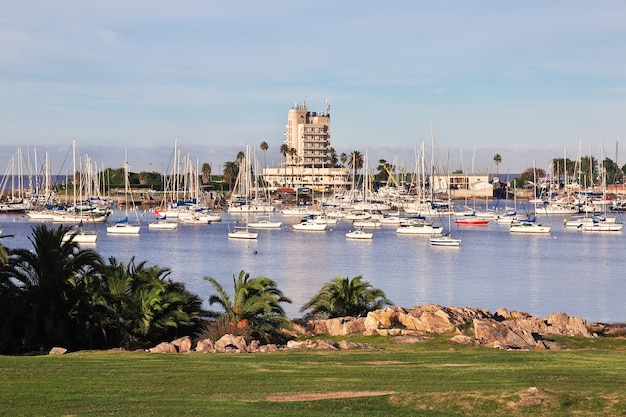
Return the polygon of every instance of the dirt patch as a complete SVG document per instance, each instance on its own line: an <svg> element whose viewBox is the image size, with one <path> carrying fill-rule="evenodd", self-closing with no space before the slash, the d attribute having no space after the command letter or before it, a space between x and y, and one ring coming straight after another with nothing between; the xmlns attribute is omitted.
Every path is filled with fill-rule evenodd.
<svg viewBox="0 0 626 417"><path fill-rule="evenodd" d="M387 395L395 394L391 391L338 391L340 392L316 393L289 393L273 395L267 397L267 401L280 402L311 401L334 399L340 399Z"/></svg>

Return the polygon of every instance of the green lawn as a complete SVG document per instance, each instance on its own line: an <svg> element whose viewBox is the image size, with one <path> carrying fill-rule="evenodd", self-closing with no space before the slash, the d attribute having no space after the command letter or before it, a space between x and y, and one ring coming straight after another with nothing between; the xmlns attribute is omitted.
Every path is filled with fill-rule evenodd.
<svg viewBox="0 0 626 417"><path fill-rule="evenodd" d="M626 415L626 339L558 339L574 349L565 351L506 351L452 345L442 339L411 345L397 345L382 337L354 337L353 341L370 343L378 348L331 352L309 351L289 351L261 354L155 354L128 352L79 352L58 356L0 356L0 409L3 415L108 416L270 416L529 416L617 416Z"/></svg>

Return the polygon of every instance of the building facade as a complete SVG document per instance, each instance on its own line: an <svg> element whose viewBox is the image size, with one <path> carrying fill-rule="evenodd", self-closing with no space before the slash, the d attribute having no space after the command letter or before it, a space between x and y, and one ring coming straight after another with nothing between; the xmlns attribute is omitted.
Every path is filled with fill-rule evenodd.
<svg viewBox="0 0 626 417"><path fill-rule="evenodd" d="M305 101L302 105L297 104L289 110L286 124L284 145L289 149L282 167L266 168L262 171L265 183L272 187L297 187L330 188L345 187L348 183L349 169L334 167L332 163L331 144L330 106L327 101L325 112L315 112L309 111Z"/></svg>
<svg viewBox="0 0 626 417"><path fill-rule="evenodd" d="M470 197L489 197L493 195L493 185L489 180L489 174L462 174L456 173L448 175L433 175L431 183L433 190L436 194L445 194L449 189L451 193L451 198L456 199Z"/></svg>
<svg viewBox="0 0 626 417"><path fill-rule="evenodd" d="M330 107L327 101L325 112L312 112L307 109L306 102L301 105L295 105L288 113L288 118L285 133L285 143L289 149L295 149L295 153L288 156L291 164L306 168L320 168L326 166L330 166L331 160L329 153L331 132L330 123Z"/></svg>

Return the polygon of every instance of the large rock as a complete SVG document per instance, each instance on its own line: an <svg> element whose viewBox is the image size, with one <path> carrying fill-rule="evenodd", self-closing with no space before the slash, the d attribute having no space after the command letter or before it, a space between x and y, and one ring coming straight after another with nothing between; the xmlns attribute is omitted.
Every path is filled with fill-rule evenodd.
<svg viewBox="0 0 626 417"><path fill-rule="evenodd" d="M532 333L524 331L516 330L504 322L498 322L493 320L475 319L473 323L475 338L481 344L504 349L535 349L537 342Z"/></svg>
<svg viewBox="0 0 626 417"><path fill-rule="evenodd" d="M376 330L398 327L410 330L427 333L450 334L456 329L463 327L477 318L484 318L491 317L490 312L480 309L475 309L451 307L444 307L433 304L426 304L428 305L417 306L407 310L400 307L390 307L369 313L364 323L367 331L371 334L381 333Z"/></svg>
<svg viewBox="0 0 626 417"><path fill-rule="evenodd" d="M163 342L150 349L149 348L149 352L154 353L178 353L176 346L174 344L167 342Z"/></svg>
<svg viewBox="0 0 626 417"><path fill-rule="evenodd" d="M236 350L243 352L246 352L248 348L248 344L244 336L237 336L230 334L226 334L219 339L215 344L216 351L221 352L226 352Z"/></svg>
<svg viewBox="0 0 626 417"><path fill-rule="evenodd" d="M172 341L171 343L176 346L179 353L187 353L191 352L192 341L190 337L189 336L185 336Z"/></svg>
<svg viewBox="0 0 626 417"><path fill-rule="evenodd" d="M210 339L206 338L208 339L200 339L196 345L196 352L205 352L203 353L215 352L215 346L214 342Z"/></svg>
<svg viewBox="0 0 626 417"><path fill-rule="evenodd" d="M66 353L67 351L67 349L62 347L53 347L49 352L50 355L61 355Z"/></svg>
<svg viewBox="0 0 626 417"><path fill-rule="evenodd" d="M365 331L365 318L345 317L337 318L322 320L313 320L306 323L306 328L310 334L336 336L343 336L356 333L361 333Z"/></svg>
<svg viewBox="0 0 626 417"><path fill-rule="evenodd" d="M587 327L587 323L585 319L577 317L571 317L566 314L561 312L562 313L552 313L546 320L547 324L553 329L555 329L554 335L555 334L578 337L593 337L593 336Z"/></svg>

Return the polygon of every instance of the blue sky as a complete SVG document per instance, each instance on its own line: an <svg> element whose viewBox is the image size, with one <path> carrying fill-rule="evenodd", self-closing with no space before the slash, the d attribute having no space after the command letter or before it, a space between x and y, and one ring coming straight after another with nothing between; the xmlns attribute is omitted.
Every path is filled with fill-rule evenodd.
<svg viewBox="0 0 626 417"><path fill-rule="evenodd" d="M74 138L80 151L105 166L122 166L126 150L132 170L160 169L169 163L176 138L183 154L213 165L214 173L248 144L269 143L267 162L278 164L288 108L306 100L310 111L324 111L326 100L331 101L332 145L338 152L365 151L374 162L383 159L410 167L414 162L414 149L424 140L430 147L432 125L439 155L449 155L452 169L494 171L493 154L503 156L498 171L518 173L534 164L546 168L550 158L602 152L622 165L626 162L626 150L616 154L618 140L626 139L626 3L619 1L393 1L345 0L305 2L283 1L111 1L103 2L68 1L44 2L24 0L0 5L0 165L20 146L25 151L49 152L58 171Z"/></svg>

